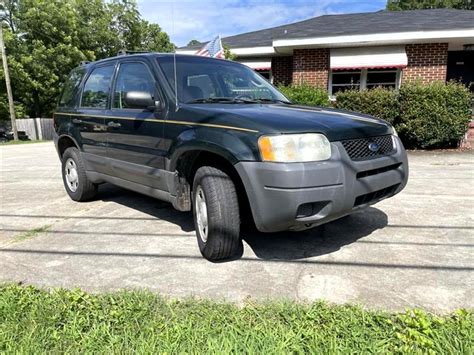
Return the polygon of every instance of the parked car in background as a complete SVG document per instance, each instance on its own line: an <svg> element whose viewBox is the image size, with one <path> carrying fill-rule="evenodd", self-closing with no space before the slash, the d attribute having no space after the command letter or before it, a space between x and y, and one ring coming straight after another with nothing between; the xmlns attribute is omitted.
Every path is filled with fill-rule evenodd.
<svg viewBox="0 0 474 355"><path fill-rule="evenodd" d="M334 220L394 195L403 190L408 178L408 164L405 149L390 123L369 116L338 110L294 105L265 79L244 65L229 61L193 56L151 53L119 56L83 65L73 70L65 85L54 119L56 148L62 163L62 174L66 191L73 200L84 201L94 198L99 184L107 182L170 202L178 211L193 211L198 244L202 255L209 260L229 259L241 250L241 223L247 215L261 232L307 229Z"/></svg>
<svg viewBox="0 0 474 355"><path fill-rule="evenodd" d="M14 135L12 131L8 131L4 129L0 129L0 143L5 143L9 141L14 140ZM29 138L25 131L18 131L18 136L19 140L25 141L29 140Z"/></svg>

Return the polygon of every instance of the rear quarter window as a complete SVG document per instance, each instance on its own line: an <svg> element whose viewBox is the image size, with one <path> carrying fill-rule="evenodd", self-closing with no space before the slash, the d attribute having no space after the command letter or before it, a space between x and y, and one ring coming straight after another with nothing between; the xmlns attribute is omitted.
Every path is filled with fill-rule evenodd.
<svg viewBox="0 0 474 355"><path fill-rule="evenodd" d="M59 106L62 107L74 107L76 104L81 82L86 72L85 68L77 68L72 70L68 78L64 84L61 96L60 95Z"/></svg>

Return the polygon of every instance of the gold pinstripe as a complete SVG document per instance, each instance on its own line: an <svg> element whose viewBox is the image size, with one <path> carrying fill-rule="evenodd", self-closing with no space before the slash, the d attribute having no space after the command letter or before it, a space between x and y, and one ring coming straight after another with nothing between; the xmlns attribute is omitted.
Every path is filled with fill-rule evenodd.
<svg viewBox="0 0 474 355"><path fill-rule="evenodd" d="M99 115L77 114L73 113L62 113L58 112L53 114L54 117L56 115L75 116L85 117L104 118L128 120L135 120L137 119L149 122L160 122L170 124L185 125L200 126L214 128L228 129L248 132L257 133L259 131L250 129L238 127L223 125L202 123L192 122L187 121L165 120L149 119L145 119L130 117L115 116Z"/></svg>

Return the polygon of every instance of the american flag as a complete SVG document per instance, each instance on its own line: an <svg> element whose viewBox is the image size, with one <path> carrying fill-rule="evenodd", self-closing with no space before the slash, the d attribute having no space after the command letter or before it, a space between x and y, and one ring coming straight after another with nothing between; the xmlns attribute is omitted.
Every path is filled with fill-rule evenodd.
<svg viewBox="0 0 474 355"><path fill-rule="evenodd" d="M201 49L197 52L196 51L196 55L210 57L221 59L224 59L224 50L220 36L216 36L213 40L209 42Z"/></svg>

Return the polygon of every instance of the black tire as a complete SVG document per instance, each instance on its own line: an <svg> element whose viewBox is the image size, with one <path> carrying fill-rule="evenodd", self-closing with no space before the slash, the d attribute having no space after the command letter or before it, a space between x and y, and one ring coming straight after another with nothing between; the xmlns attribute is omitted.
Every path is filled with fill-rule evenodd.
<svg viewBox="0 0 474 355"><path fill-rule="evenodd" d="M62 157L62 173L63 181L66 191L72 200L81 202L90 200L94 198L97 194L98 188L97 184L91 183L87 177L86 172L85 165L83 161L80 153L78 149L74 147L71 147L66 149ZM71 159L74 163L76 168L77 176L77 186L74 192L74 188L68 183L66 175L66 165L69 164Z"/></svg>
<svg viewBox="0 0 474 355"><path fill-rule="evenodd" d="M243 247L240 235L240 219L238 198L235 186L230 177L222 171L216 168L208 166L203 166L197 170L194 178L192 195L193 199L193 216L199 248L203 256L210 261L216 261L228 259L236 256L243 251ZM202 233L197 217L198 201L202 200L202 197L198 197L199 192L204 195L207 214L207 237Z"/></svg>

